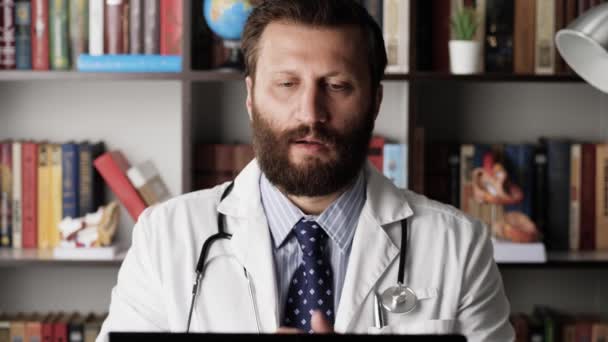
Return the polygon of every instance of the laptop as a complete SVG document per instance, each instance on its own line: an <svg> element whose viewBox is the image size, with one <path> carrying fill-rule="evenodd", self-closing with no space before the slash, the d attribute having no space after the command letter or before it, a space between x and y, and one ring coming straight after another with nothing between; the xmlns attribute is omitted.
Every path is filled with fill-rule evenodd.
<svg viewBox="0 0 608 342"><path fill-rule="evenodd" d="M275 342L284 341L311 342L329 341L336 342L344 341L367 342L377 342L380 336L385 341L403 341L405 336L407 341L416 342L430 341L443 342L466 342L466 337L459 335L371 335L329 334L325 335L319 334L297 334L293 335L283 334L233 334L177 333L139 333L117 332L109 332L109 342L168 342L172 341L183 342L198 342L202 341L209 342L240 342L263 341Z"/></svg>

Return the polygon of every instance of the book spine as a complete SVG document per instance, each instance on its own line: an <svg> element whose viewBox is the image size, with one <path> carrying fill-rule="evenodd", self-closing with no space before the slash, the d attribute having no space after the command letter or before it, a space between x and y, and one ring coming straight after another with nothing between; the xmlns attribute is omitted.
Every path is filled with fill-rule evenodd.
<svg viewBox="0 0 608 342"><path fill-rule="evenodd" d="M384 144L383 169L383 174L393 182L398 187L403 189L407 188L407 145L403 144Z"/></svg>
<svg viewBox="0 0 608 342"><path fill-rule="evenodd" d="M182 56L142 55L114 55L94 56L83 54L78 58L78 70L84 72L180 72L182 69Z"/></svg>
<svg viewBox="0 0 608 342"><path fill-rule="evenodd" d="M16 45L16 65L17 69L26 70L32 69L31 35L31 4L30 0L20 0L15 3Z"/></svg>
<svg viewBox="0 0 608 342"><path fill-rule="evenodd" d="M493 72L504 72L509 73L513 71L513 60L514 6L513 1L487 0L486 29L486 33L487 37L485 47L485 55L486 71Z"/></svg>
<svg viewBox="0 0 608 342"><path fill-rule="evenodd" d="M79 204L79 217L85 216L86 214L95 212L102 205L103 199L103 181L98 173L93 166L93 160L102 154L104 148L102 143L90 144L87 141L79 145L79 173L79 188L78 192Z"/></svg>
<svg viewBox="0 0 608 342"><path fill-rule="evenodd" d="M38 196L37 200L38 214L38 226L37 230L38 234L38 248L44 249L50 247L50 234L49 229L51 217L50 214L51 207L50 206L51 199L50 186L50 180L51 176L50 169L50 148L49 144L39 144L38 169Z"/></svg>
<svg viewBox="0 0 608 342"><path fill-rule="evenodd" d="M23 185L22 189L23 199L23 248L36 248L38 244L38 193L38 145L34 143L23 143L23 158L22 171Z"/></svg>
<svg viewBox="0 0 608 342"><path fill-rule="evenodd" d="M548 220L546 234L548 248L552 250L569 250L569 198L570 193L569 189L570 171L570 143L565 141L549 140L547 143L547 155L548 161L547 168L548 190L547 201L548 199L547 216Z"/></svg>
<svg viewBox="0 0 608 342"><path fill-rule="evenodd" d="M14 10L15 4L14 0L2 0L0 3L0 69L16 69L16 50L15 46L16 42L16 32Z"/></svg>
<svg viewBox="0 0 608 342"><path fill-rule="evenodd" d="M62 183L62 147L57 144L51 144L48 151L49 155L50 181L49 224L47 228L49 236L49 241L50 247L58 247L61 237L60 232L58 228L63 216Z"/></svg>
<svg viewBox="0 0 608 342"><path fill-rule="evenodd" d="M105 153L94 161L94 165L110 188L125 207L135 221L146 207L145 203L131 183L127 178L126 173L129 168L129 164L124 156L118 151Z"/></svg>
<svg viewBox="0 0 608 342"><path fill-rule="evenodd" d="M67 217L76 218L80 216L79 207L78 188L80 183L79 180L79 166L80 168L78 145L71 143L61 145L62 155L62 185L63 218Z"/></svg>
<svg viewBox="0 0 608 342"><path fill-rule="evenodd" d="M554 0L555 12L555 33L561 29L565 27L566 17L566 0ZM565 72L566 68L566 63L557 50L557 48L554 48L553 51L555 55L555 73L561 73Z"/></svg>
<svg viewBox="0 0 608 342"><path fill-rule="evenodd" d="M89 0L89 54L96 56L103 55L104 53L104 0Z"/></svg>
<svg viewBox="0 0 608 342"><path fill-rule="evenodd" d="M548 190L547 167L547 159L546 146L542 145L537 148L534 158L535 188L534 193L533 220L540 232L544 232L546 228L547 216L547 196Z"/></svg>
<svg viewBox="0 0 608 342"><path fill-rule="evenodd" d="M597 146L596 153L596 221L595 244L595 249L600 250L604 250L608 249L608 144L601 144Z"/></svg>
<svg viewBox="0 0 608 342"><path fill-rule="evenodd" d="M163 55L182 55L183 11L183 1L179 0L160 0L160 53Z"/></svg>
<svg viewBox="0 0 608 342"><path fill-rule="evenodd" d="M124 39L123 24L123 18L124 10L123 8L124 4L123 0L105 0L105 7L104 11L105 17L104 25L105 53L108 54L123 54L127 52L123 50L124 46L123 37Z"/></svg>
<svg viewBox="0 0 608 342"><path fill-rule="evenodd" d="M49 2L45 0L32 0L32 17L33 25L31 25L32 55L32 68L35 70L49 70Z"/></svg>
<svg viewBox="0 0 608 342"><path fill-rule="evenodd" d="M130 0L129 14L130 16L130 54L143 54L144 50L143 45L143 0Z"/></svg>
<svg viewBox="0 0 608 342"><path fill-rule="evenodd" d="M581 207L580 230L580 242L579 249L588 251L595 249L596 211L595 213L596 205L596 144L583 144L582 147L581 181Z"/></svg>
<svg viewBox="0 0 608 342"><path fill-rule="evenodd" d="M555 25L555 1L536 0L537 11L536 12L536 32L535 55L535 74L555 74L555 47L554 43Z"/></svg>
<svg viewBox="0 0 608 342"><path fill-rule="evenodd" d="M22 185L23 187L22 176L23 172L22 167L22 142L14 142L12 148L13 183L12 196L13 194L12 211L12 247L19 249L23 247L23 227L22 216L23 218L22 209Z"/></svg>
<svg viewBox="0 0 608 342"><path fill-rule="evenodd" d="M385 139L379 136L375 136L371 138L368 154L368 159L378 170L382 172L383 168L383 151L385 143Z"/></svg>
<svg viewBox="0 0 608 342"><path fill-rule="evenodd" d="M50 65L53 70L66 70L70 68L69 51L68 20L68 0L50 0L49 11L49 19L50 31L49 29Z"/></svg>
<svg viewBox="0 0 608 342"><path fill-rule="evenodd" d="M534 57L535 39L536 2L528 0L515 0L515 12L514 35L514 72L520 74L534 74L534 69L535 61Z"/></svg>
<svg viewBox="0 0 608 342"><path fill-rule="evenodd" d="M383 27L383 34L386 46L388 62L386 72L389 73L407 73L409 66L409 58L408 54L409 46L409 0L384 0Z"/></svg>
<svg viewBox="0 0 608 342"><path fill-rule="evenodd" d="M122 38L122 47L121 49L125 55L129 53L130 37L129 29L130 25L130 1L124 1L122 8L121 20L122 19L121 23L122 27L121 26Z"/></svg>
<svg viewBox="0 0 608 342"><path fill-rule="evenodd" d="M581 192L580 194L581 188L581 144L573 144L571 148L571 175L570 182L571 180L570 189L570 220L569 224L570 240L570 251L578 251L580 244L580 228Z"/></svg>
<svg viewBox="0 0 608 342"><path fill-rule="evenodd" d="M475 35L474 40L480 43L481 46L479 58L481 63L480 70L485 70L485 50L486 28L486 20L487 4L487 0L475 0L475 8L478 22L478 26Z"/></svg>
<svg viewBox="0 0 608 342"><path fill-rule="evenodd" d="M530 145L507 145L504 150L507 163L507 170L512 181L519 185L523 192L524 196L521 202L515 205L506 206L507 211L515 210L524 213L531 219L533 215L533 202L534 176L533 168L534 166L534 147Z"/></svg>
<svg viewBox="0 0 608 342"><path fill-rule="evenodd" d="M160 19L159 6L160 8L159 0L145 0L143 8L144 12L143 17L144 53L147 54L159 54L160 52L159 42L160 30Z"/></svg>
<svg viewBox="0 0 608 342"><path fill-rule="evenodd" d="M460 208L464 213L471 214L472 210L471 206L473 199L472 172L474 168L474 163L475 147L469 144L461 145L460 158Z"/></svg>
<svg viewBox="0 0 608 342"><path fill-rule="evenodd" d="M79 55L84 53L88 53L89 47L89 0L69 0L69 27L70 39L71 61L76 61ZM72 63L74 68L76 63Z"/></svg>
<svg viewBox="0 0 608 342"><path fill-rule="evenodd" d="M12 247L12 211L11 207L12 203L12 172L13 174L12 165L12 145L9 141L1 144L1 160L0 162L2 170L2 177L0 205L2 211L2 215L0 223L0 247Z"/></svg>
<svg viewBox="0 0 608 342"><path fill-rule="evenodd" d="M458 145L455 145L450 147L448 159L449 175L448 181L449 185L449 204L457 208L460 207L460 149Z"/></svg>
<svg viewBox="0 0 608 342"><path fill-rule="evenodd" d="M434 71L441 72L449 72L449 58L448 43L450 39L450 27L441 23L450 23L450 1L440 1L432 1L432 23L433 23L431 32L432 36L431 42L432 48L432 66Z"/></svg>

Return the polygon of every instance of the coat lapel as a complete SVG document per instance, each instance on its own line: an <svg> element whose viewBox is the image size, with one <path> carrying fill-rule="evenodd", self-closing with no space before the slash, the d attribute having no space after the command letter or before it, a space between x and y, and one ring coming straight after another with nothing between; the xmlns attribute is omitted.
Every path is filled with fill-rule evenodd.
<svg viewBox="0 0 608 342"><path fill-rule="evenodd" d="M362 309L362 305L381 277L398 256L400 246L390 238L383 226L399 221L412 215L412 211L407 202L403 190L398 189L387 179L368 164L367 169L367 199L359 220L353 240L342 292L335 322L335 330L339 333L348 332L354 318Z"/></svg>
<svg viewBox="0 0 608 342"><path fill-rule="evenodd" d="M255 160L245 168L237 178L232 193L220 203L218 210L227 216L227 228L233 235L231 242L235 256L240 263L246 268L253 285L254 295L263 332L275 332L278 327L278 311L277 300L278 296L271 237L260 198L259 183L260 171Z"/></svg>

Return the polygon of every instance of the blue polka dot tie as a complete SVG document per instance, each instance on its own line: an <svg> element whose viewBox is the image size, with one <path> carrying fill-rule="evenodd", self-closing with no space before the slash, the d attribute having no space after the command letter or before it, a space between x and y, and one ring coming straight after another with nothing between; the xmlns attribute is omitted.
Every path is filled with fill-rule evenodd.
<svg viewBox="0 0 608 342"><path fill-rule="evenodd" d="M302 250L302 261L293 276L290 284L285 308L284 321L285 326L297 328L312 333L310 320L313 311L321 311L329 323L333 326L334 318L333 276L329 259L325 252L328 237L324 230L315 222L302 219L294 226L294 232Z"/></svg>

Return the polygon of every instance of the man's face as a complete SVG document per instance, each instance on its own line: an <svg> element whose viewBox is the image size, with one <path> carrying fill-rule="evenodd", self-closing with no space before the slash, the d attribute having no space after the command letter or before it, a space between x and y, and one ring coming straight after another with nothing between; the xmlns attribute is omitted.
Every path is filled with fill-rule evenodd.
<svg viewBox="0 0 608 342"><path fill-rule="evenodd" d="M247 78L247 107L252 120L256 156L262 170L271 182L291 195L302 196L320 196L338 191L354 179L366 160L367 148L381 100L381 88L373 95L366 51L361 32L356 27L328 28L315 28L298 23L269 23L260 39L255 78Z"/></svg>

